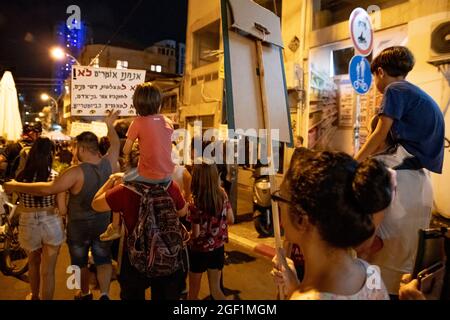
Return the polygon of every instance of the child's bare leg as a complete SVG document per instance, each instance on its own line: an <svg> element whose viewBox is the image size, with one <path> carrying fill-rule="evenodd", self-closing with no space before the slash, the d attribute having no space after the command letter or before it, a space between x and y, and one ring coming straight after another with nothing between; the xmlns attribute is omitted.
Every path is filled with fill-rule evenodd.
<svg viewBox="0 0 450 320"><path fill-rule="evenodd" d="M120 217L120 213L118 212L113 212L112 215L112 225L115 229L119 229L120 227L120 221L121 221Z"/></svg>

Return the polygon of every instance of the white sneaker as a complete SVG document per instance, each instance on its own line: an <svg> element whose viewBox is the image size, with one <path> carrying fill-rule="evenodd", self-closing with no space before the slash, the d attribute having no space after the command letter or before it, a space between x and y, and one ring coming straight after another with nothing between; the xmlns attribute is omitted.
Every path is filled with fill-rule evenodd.
<svg viewBox="0 0 450 320"><path fill-rule="evenodd" d="M115 227L111 224L109 224L106 231L102 234L100 236L100 240L103 241L111 241L120 238L121 234L120 233L120 227Z"/></svg>

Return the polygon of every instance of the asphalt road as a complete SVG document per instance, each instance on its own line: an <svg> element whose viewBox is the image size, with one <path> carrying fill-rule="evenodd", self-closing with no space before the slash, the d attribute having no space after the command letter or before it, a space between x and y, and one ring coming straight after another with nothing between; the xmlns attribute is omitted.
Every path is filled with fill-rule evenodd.
<svg viewBox="0 0 450 320"><path fill-rule="evenodd" d="M227 261L224 270L224 279L225 293L231 298L245 300L268 300L275 299L276 295L276 288L270 276L271 263L268 259L251 252L243 247L231 243L226 246ZM55 300L72 300L75 292L67 288L66 282L69 275L65 272L70 263L67 246L63 245L57 262L56 279ZM22 279L7 277L0 273L0 300L24 300L29 291L29 287L26 274ZM200 299L209 299L209 291L206 273L202 280L202 287L199 295ZM120 291L119 285L117 281L113 281L111 285L111 299L118 300ZM94 298L98 298L99 292L94 290ZM146 297L151 298L148 292Z"/></svg>

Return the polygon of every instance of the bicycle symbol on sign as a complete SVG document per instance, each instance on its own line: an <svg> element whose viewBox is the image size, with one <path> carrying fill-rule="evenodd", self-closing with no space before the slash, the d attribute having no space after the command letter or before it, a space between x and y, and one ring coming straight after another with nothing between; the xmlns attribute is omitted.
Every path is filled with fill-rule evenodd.
<svg viewBox="0 0 450 320"><path fill-rule="evenodd" d="M354 82L354 87L356 90L360 89L364 91L364 92L368 91L368 87L367 83L363 80L365 79L359 79L355 81Z"/></svg>

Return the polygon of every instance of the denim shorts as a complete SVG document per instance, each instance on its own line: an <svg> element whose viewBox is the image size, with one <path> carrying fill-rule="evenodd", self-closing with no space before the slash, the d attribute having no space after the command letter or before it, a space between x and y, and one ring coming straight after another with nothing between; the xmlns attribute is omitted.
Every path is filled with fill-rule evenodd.
<svg viewBox="0 0 450 320"><path fill-rule="evenodd" d="M111 249L112 241L100 241L99 237L106 229L108 224L103 220L94 219L92 220L69 221L67 228L68 245L72 264L82 268L88 266L88 259L89 249L91 249L95 265L103 265L111 263Z"/></svg>
<svg viewBox="0 0 450 320"><path fill-rule="evenodd" d="M149 179L144 177L140 175L137 168L134 168L125 174L123 178L124 182L138 182L150 184L168 184L171 180L172 182L172 177L170 176L166 178L162 179L154 180L156 179Z"/></svg>
<svg viewBox="0 0 450 320"><path fill-rule="evenodd" d="M21 212L19 220L19 242L24 249L28 251L35 251L42 248L43 245L60 246L65 241L65 237L63 225L61 217L53 212L45 211L38 211L34 212Z"/></svg>

